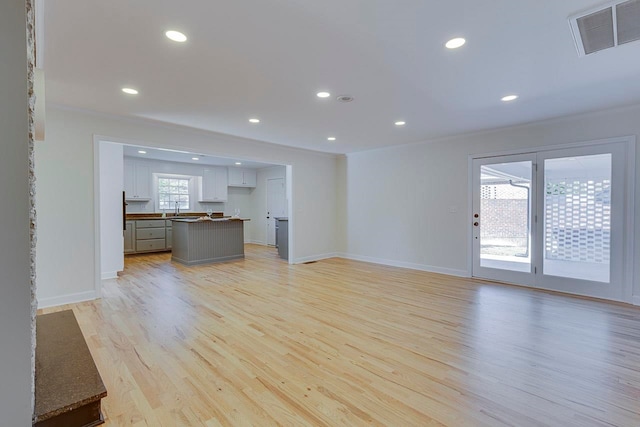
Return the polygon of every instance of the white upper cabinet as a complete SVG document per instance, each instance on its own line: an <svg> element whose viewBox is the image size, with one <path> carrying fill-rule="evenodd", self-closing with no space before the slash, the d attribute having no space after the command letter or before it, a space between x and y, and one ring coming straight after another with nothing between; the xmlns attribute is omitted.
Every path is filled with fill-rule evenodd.
<svg viewBox="0 0 640 427"><path fill-rule="evenodd" d="M223 202L227 201L228 192L227 188L228 184L227 173L227 169L220 167L209 167L211 168L204 169L202 183L202 195L201 202Z"/></svg>
<svg viewBox="0 0 640 427"><path fill-rule="evenodd" d="M151 199L151 174L150 167L143 164L137 163L135 169L135 188L138 198L145 199Z"/></svg>
<svg viewBox="0 0 640 427"><path fill-rule="evenodd" d="M250 169L246 169L230 167L228 168L229 174L229 181L228 185L232 187L256 187L257 181L257 174L256 170Z"/></svg>
<svg viewBox="0 0 640 427"><path fill-rule="evenodd" d="M134 160L124 159L124 184L125 198L128 200L134 200L147 201L151 199L151 174L149 166Z"/></svg>

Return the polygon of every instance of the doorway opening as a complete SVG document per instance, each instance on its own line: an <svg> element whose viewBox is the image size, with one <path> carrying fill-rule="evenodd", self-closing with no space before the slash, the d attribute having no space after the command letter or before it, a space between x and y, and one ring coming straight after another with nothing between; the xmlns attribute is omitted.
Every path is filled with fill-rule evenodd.
<svg viewBox="0 0 640 427"><path fill-rule="evenodd" d="M219 157L212 153L171 149L130 143L109 137L94 136L95 167L96 279L95 289L98 296L101 292L101 280L114 277L124 268L124 253L136 253L136 239L152 239L154 245L165 251L171 251L171 232L166 227L161 234L143 237L127 231L127 215L133 214L158 216L174 214L174 208L167 208L167 201L160 198L179 198L180 214L209 215L216 213L224 216L245 218L245 243L267 245L266 226L266 177L280 177L285 185L285 199L283 216L288 216L292 205L291 196L291 166L237 158ZM187 184L178 186L180 180L174 179L177 185L170 186L168 194L162 179L179 177Z"/></svg>

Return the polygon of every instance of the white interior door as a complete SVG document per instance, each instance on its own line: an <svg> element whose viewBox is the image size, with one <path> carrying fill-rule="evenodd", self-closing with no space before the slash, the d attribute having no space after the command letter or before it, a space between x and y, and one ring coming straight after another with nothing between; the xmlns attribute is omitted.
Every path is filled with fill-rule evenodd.
<svg viewBox="0 0 640 427"><path fill-rule="evenodd" d="M267 221L267 245L276 245L275 224L275 217L287 217L286 208L286 192L284 178L272 178L267 180L267 211L266 215Z"/></svg>
<svg viewBox="0 0 640 427"><path fill-rule="evenodd" d="M539 152L530 154L474 159L472 164L473 182L473 250L472 275L477 277L589 296L624 301L630 298L625 292L626 242L625 228L627 199L626 162L627 144L621 142Z"/></svg>

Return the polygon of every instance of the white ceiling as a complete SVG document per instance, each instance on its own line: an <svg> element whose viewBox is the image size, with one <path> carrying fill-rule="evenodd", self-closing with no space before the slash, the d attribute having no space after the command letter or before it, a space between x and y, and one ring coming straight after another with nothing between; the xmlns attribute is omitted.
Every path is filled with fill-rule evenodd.
<svg viewBox="0 0 640 427"><path fill-rule="evenodd" d="M275 166L272 164L263 163L227 158L217 157L196 153L156 148L128 145L123 145L123 155L126 157L133 157L141 159L187 163L199 165L206 165L235 167L247 169L258 169ZM237 166L236 162L243 163ZM144 150L144 154L139 152ZM195 156L198 160L194 160Z"/></svg>
<svg viewBox="0 0 640 427"><path fill-rule="evenodd" d="M204 0L175 1L161 0L57 0L44 2L44 63L48 103L120 115L141 117L275 143L335 153L351 152L512 125L640 102L640 41L581 58L577 55L567 19L570 15L601 3L593 0L490 0L486 1L364 0L281 1L247 0L224 1ZM333 98L321 100L314 94L325 89L335 96L345 94L356 97L352 103L339 103ZM169 41L163 34L168 29L180 30L190 38L184 45ZM455 51L444 49L444 42L456 36L466 37L467 45ZM521 97L508 105L500 101L501 96L515 92ZM141 94L129 97L119 90L124 86L136 87ZM256 126L247 121L254 115L263 121ZM395 120L407 120L406 127L396 128ZM336 142L327 142L328 135L338 137Z"/></svg>

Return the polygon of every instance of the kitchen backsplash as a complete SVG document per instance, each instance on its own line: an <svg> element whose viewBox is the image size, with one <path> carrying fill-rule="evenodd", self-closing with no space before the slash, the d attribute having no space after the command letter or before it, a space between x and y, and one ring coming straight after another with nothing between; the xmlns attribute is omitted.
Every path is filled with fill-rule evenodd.
<svg viewBox="0 0 640 427"><path fill-rule="evenodd" d="M127 213L151 213L156 212L154 200L146 202L141 202L127 201L127 205L126 210ZM212 209L214 211L222 211L227 212L228 210L227 205L231 202L215 203L204 203L196 202L195 205L196 205L194 210L198 212L205 212L209 209ZM173 212L173 210L168 210L165 212L169 213ZM234 207L230 207L230 211L233 212Z"/></svg>

